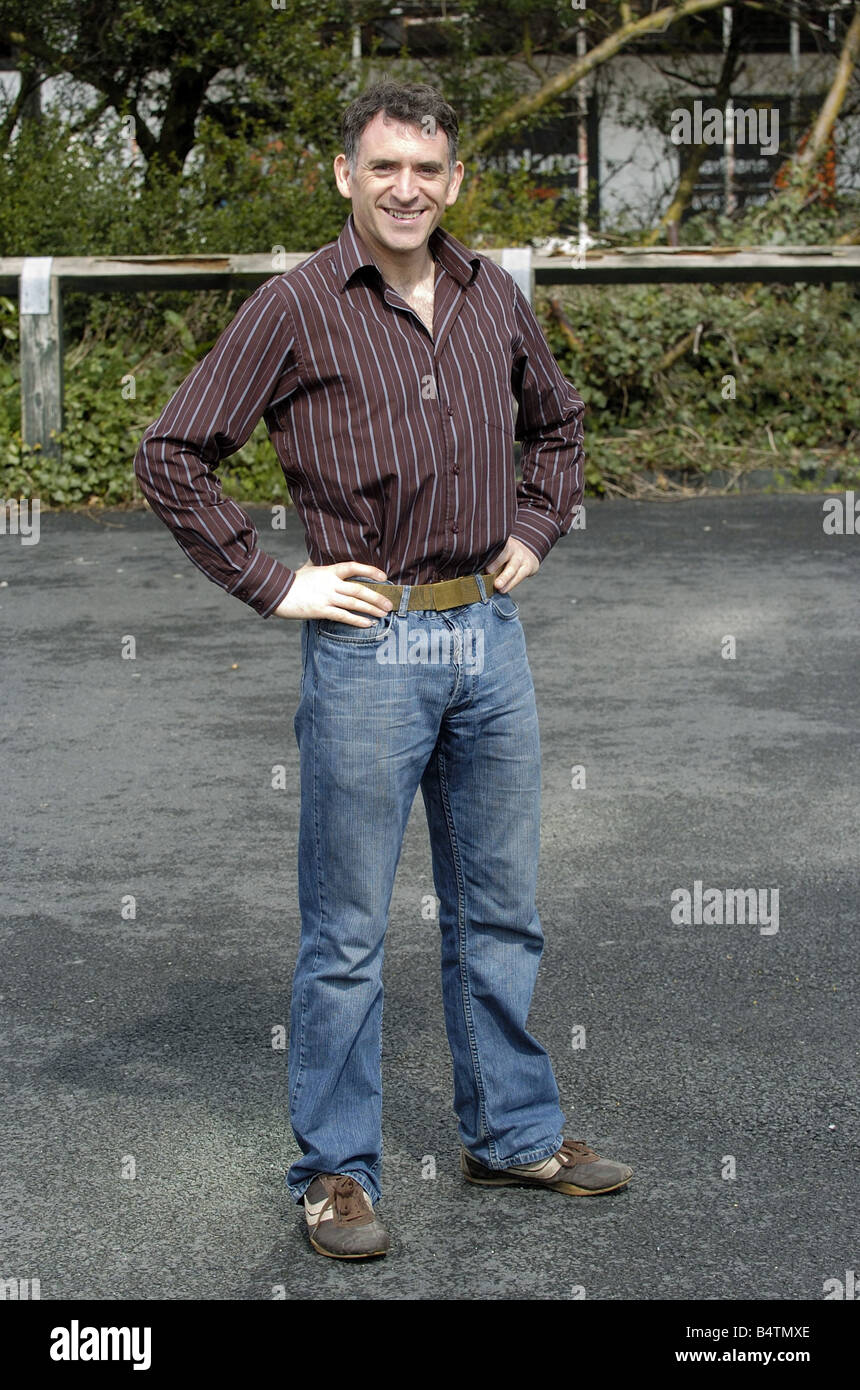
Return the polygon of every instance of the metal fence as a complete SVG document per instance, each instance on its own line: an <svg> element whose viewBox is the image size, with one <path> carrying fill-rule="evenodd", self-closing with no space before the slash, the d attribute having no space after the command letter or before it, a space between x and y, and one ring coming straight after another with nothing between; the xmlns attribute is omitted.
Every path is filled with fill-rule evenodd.
<svg viewBox="0 0 860 1390"><path fill-rule="evenodd" d="M202 289L245 288L250 291L269 278L300 265L310 253L278 252L252 255L44 257L0 259L0 293L19 293L22 432L25 443L59 455L58 437L63 427L63 352L62 297L65 290L101 293ZM612 251L590 250L572 255L534 255L530 247L494 249L481 252L508 270L533 303L535 285L758 282L763 283L830 283L860 279L860 246L827 246L728 248L691 247L623 248Z"/></svg>

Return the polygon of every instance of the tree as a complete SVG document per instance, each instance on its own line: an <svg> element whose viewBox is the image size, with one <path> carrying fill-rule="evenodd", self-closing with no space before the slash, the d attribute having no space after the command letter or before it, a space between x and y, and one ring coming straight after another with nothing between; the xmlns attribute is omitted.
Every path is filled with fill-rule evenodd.
<svg viewBox="0 0 860 1390"><path fill-rule="evenodd" d="M818 164L830 146L835 123L846 97L851 76L860 55L860 5L857 5L843 45L831 86L809 134L802 142L789 166L788 174L790 185L801 198L806 196L813 180ZM792 180L792 174L797 176Z"/></svg>
<svg viewBox="0 0 860 1390"><path fill-rule="evenodd" d="M98 94L80 113L78 129L93 125L108 111L132 119L135 142L148 166L177 174L194 146L201 119L207 119L232 136L249 124L300 127L308 144L330 116L332 91L344 88L352 77L349 62L349 20L334 0L289 0L280 9L267 0L209 0L203 9L197 0L151 0L145 6L137 0L0 0L0 40L14 49L25 72L37 66L44 77L65 76ZM3 129L8 141L22 111L14 105L7 113Z"/></svg>

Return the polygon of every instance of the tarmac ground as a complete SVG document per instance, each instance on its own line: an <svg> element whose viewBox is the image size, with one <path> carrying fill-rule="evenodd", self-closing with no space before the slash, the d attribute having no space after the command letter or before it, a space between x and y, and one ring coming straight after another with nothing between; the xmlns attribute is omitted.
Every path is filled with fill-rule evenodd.
<svg viewBox="0 0 860 1390"><path fill-rule="evenodd" d="M552 1055L569 1133L636 1170L628 1189L598 1199L469 1186L462 1178L440 989L438 927L421 912L433 884L422 798L413 804L392 901L385 960L383 1217L393 1242L386 1259L343 1263L316 1255L283 1179L297 1151L286 1111L289 999L299 935L297 893L298 759L293 727L300 672L299 624L263 619L204 579L149 512L43 513L38 544L1 534L3 844L0 943L0 1279L39 1280L41 1300L823 1300L858 1264L858 744L860 535L824 532L822 495L587 502L584 528L568 534L514 594L520 605L541 720L544 792L538 905L546 940L529 1026ZM295 566L307 558L296 514L274 532L267 509L251 509L267 550ZM736 890L756 890L743 921L716 920Z"/></svg>

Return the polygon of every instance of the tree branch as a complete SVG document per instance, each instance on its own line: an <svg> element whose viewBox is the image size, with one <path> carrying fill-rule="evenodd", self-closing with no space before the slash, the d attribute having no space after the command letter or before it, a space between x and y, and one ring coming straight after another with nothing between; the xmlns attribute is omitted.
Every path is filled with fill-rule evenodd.
<svg viewBox="0 0 860 1390"><path fill-rule="evenodd" d="M21 69L19 89L0 125L0 151L5 151L9 146L16 126L27 103L40 86L44 78L36 66L29 66Z"/></svg>
<svg viewBox="0 0 860 1390"><path fill-rule="evenodd" d="M802 175L801 181L802 187L807 188L815 167L823 154L846 96L852 72L860 54L860 5L857 5L840 56L834 78L827 96L820 109L809 139L804 149L795 159L795 165Z"/></svg>
<svg viewBox="0 0 860 1390"><path fill-rule="evenodd" d="M728 0L682 0L679 4L666 5L641 18L625 23L585 55L555 74L536 91L525 95L482 127L467 144L462 158L468 159L488 145L513 124L535 113L574 86L595 69L603 64L634 40L647 34L666 30L673 24L686 17L724 6Z"/></svg>
<svg viewBox="0 0 860 1390"><path fill-rule="evenodd" d="M90 127L97 121L112 104L109 96L103 95L98 101L76 121L71 123L68 128L70 134L78 134Z"/></svg>

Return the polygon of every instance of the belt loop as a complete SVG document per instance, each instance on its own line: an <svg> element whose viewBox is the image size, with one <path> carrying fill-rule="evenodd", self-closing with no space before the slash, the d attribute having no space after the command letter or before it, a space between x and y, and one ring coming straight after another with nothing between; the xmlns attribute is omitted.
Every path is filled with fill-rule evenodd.
<svg viewBox="0 0 860 1390"><path fill-rule="evenodd" d="M409 599L412 585L404 585L402 589L402 593L398 612L398 616L403 616L407 613L409 606Z"/></svg>
<svg viewBox="0 0 860 1390"><path fill-rule="evenodd" d="M489 601L486 592L482 575L479 572L475 577L481 597L481 602L484 604Z"/></svg>

